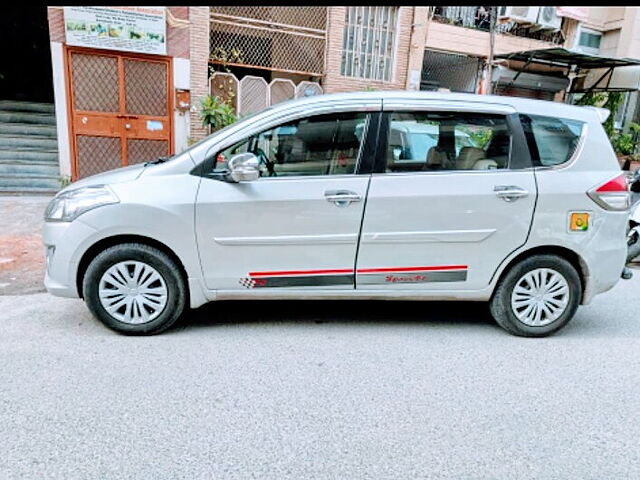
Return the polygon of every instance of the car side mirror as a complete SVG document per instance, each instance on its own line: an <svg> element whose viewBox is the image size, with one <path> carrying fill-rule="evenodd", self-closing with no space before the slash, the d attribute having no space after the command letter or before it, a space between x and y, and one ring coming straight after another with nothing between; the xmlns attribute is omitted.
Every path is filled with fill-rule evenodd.
<svg viewBox="0 0 640 480"><path fill-rule="evenodd" d="M229 171L227 179L233 183L242 182L254 181L258 179L260 175L259 168L259 159L252 153L247 152L235 155L229 160L228 165Z"/></svg>

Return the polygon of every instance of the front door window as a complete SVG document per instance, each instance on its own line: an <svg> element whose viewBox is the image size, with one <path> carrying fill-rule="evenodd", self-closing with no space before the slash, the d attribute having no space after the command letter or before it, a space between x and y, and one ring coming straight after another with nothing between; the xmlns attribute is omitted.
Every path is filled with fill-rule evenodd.
<svg viewBox="0 0 640 480"><path fill-rule="evenodd" d="M227 163L236 154L250 152L259 158L261 177L281 177L353 174L356 170L368 116L366 113L339 113L335 114L322 115L299 119L274 127L251 136L223 150L217 154L213 173L223 173L227 171Z"/></svg>

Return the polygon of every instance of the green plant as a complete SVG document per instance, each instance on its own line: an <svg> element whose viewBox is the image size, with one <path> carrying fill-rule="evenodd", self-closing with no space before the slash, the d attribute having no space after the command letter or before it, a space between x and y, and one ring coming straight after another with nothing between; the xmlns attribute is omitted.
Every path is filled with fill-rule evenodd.
<svg viewBox="0 0 640 480"><path fill-rule="evenodd" d="M640 124L633 122L629 124L630 132L628 133L615 133L611 139L612 145L616 153L626 156L635 154L637 143L638 134L640 134Z"/></svg>
<svg viewBox="0 0 640 480"><path fill-rule="evenodd" d="M488 144L492 137L493 131L489 128L471 128L467 126L461 126L457 128L462 132L468 134L473 146L484 149Z"/></svg>
<svg viewBox="0 0 640 480"><path fill-rule="evenodd" d="M208 95L201 99L200 106L200 118L204 127L210 126L213 131L220 129L235 122L237 120L232 106L228 103L216 96Z"/></svg>
<svg viewBox="0 0 640 480"><path fill-rule="evenodd" d="M227 64L244 64L244 55L243 51L235 47L228 50L222 47L216 47L211 53L209 59L208 73L210 78L217 72L221 72L232 73ZM216 92L221 102L225 103L231 107L231 113L234 113L233 103L236 95L234 88L235 82L230 78L219 79L216 80ZM238 119L234 119L231 123Z"/></svg>
<svg viewBox="0 0 640 480"><path fill-rule="evenodd" d="M619 108L624 98L623 93L621 92L607 92L607 99L602 107L610 111L610 114L606 121L602 124L608 136L611 138L615 135L615 131L614 120L616 116L618 108Z"/></svg>
<svg viewBox="0 0 640 480"><path fill-rule="evenodd" d="M64 188L68 186L71 182L71 178L70 176L62 175L64 176L59 176L58 179L61 188Z"/></svg>
<svg viewBox="0 0 640 480"><path fill-rule="evenodd" d="M595 92L591 91L584 94L576 103L576 105L585 106L599 106L603 104L606 100L606 94L599 92Z"/></svg>
<svg viewBox="0 0 640 480"><path fill-rule="evenodd" d="M487 128L487 129L478 130L470 133L470 137L473 144L480 148L484 149L488 144L492 136L492 130Z"/></svg>
<svg viewBox="0 0 640 480"><path fill-rule="evenodd" d="M623 133L621 134L615 134L611 139L611 143L616 153L623 155L631 155L634 151L636 145L632 133Z"/></svg>
<svg viewBox="0 0 640 480"><path fill-rule="evenodd" d="M623 92L595 92L591 91L584 94L576 103L576 105L586 106L588 105L601 107L609 110L610 114L605 122L603 122L603 126L612 143L618 142L620 148L624 149L628 148L629 138L621 138L624 134L621 135L616 133L614 121L618 110L624 99Z"/></svg>
<svg viewBox="0 0 640 480"><path fill-rule="evenodd" d="M234 47L227 51L227 50L222 47L217 47L210 53L210 61L213 62L222 64L224 68L228 70L226 67L227 64L232 63L240 64L244 63L244 53L239 49Z"/></svg>

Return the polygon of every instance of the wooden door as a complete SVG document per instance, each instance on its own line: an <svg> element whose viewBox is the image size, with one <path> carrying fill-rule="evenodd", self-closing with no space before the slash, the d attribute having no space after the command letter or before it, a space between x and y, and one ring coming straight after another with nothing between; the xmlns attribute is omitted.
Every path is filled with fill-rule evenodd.
<svg viewBox="0 0 640 480"><path fill-rule="evenodd" d="M171 107L171 65L169 57L142 56L72 48L67 48L68 87L72 153L72 179L74 180L119 167L147 161L173 153Z"/></svg>

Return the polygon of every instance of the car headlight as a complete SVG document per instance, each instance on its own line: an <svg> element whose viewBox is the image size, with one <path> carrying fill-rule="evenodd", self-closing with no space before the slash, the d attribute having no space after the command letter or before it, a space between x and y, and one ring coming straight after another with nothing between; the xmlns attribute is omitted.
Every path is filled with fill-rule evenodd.
<svg viewBox="0 0 640 480"><path fill-rule="evenodd" d="M54 222L71 222L83 213L98 207L115 203L119 203L118 197L106 186L90 186L72 190L56 195L49 204L45 212L45 221Z"/></svg>

